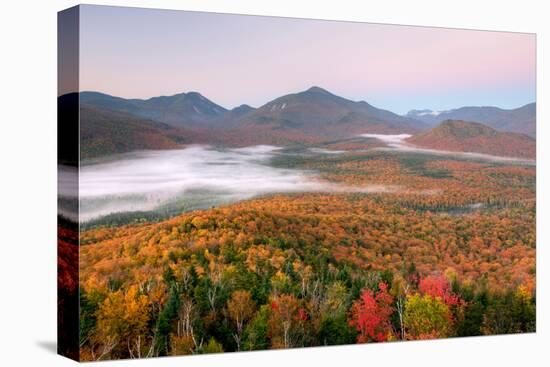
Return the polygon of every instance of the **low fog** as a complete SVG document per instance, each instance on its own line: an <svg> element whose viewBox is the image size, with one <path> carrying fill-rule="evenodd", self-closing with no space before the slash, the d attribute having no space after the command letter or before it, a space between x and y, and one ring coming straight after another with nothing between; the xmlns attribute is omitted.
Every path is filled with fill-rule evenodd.
<svg viewBox="0 0 550 367"><path fill-rule="evenodd" d="M173 206L181 211L212 207L272 193L311 192L395 192L402 188L395 186L371 185L367 186L346 186L320 180L314 172L305 170L276 168L269 164L274 157L287 154L279 147L263 145L233 149L218 150L211 147L198 145L179 150L151 151L136 152L120 155L109 161L89 163L80 167L80 221L85 222L113 213L156 210ZM408 134L393 135L363 134L362 137L378 139L386 143L387 147L373 149L391 151L397 151L513 163L534 165L535 161L516 158L501 157L484 154L443 151L416 147L405 142ZM75 178L76 170L61 165L59 173L59 211L71 219L77 214ZM321 155L345 153L343 151L332 151L313 147L309 153Z"/></svg>
<svg viewBox="0 0 550 367"><path fill-rule="evenodd" d="M86 221L112 213L120 212L153 210L161 206L177 201L189 208L203 208L237 201L268 193L333 191L340 192L378 192L392 190L396 188L382 186L350 187L320 181L313 172L276 168L269 165L270 160L277 155L283 154L278 147L262 145L236 149L217 150L207 146L192 146L181 150L151 151L126 154L113 161L82 166L80 172L80 195L81 199L80 216L81 221Z"/></svg>
<svg viewBox="0 0 550 367"><path fill-rule="evenodd" d="M408 134L391 135L375 134L361 134L360 136L368 138L374 138L386 143L387 147L379 148L373 148L377 150L398 151L416 153L443 156L449 156L454 158L458 158L480 160L495 162L510 163L514 163L528 165L535 165L535 160L529 159L510 157L498 156L480 153L468 152L461 152L440 150L418 147L406 142L407 137L408 138L412 136Z"/></svg>
<svg viewBox="0 0 550 367"><path fill-rule="evenodd" d="M316 154L327 154L329 155L346 153L346 151L342 150L330 150L322 148L309 148L309 151Z"/></svg>

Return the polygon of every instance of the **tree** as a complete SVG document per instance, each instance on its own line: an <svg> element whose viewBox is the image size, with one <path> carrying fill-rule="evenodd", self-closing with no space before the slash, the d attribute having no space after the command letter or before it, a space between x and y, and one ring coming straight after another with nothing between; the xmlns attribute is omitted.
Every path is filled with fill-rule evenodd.
<svg viewBox="0 0 550 367"><path fill-rule="evenodd" d="M193 300L185 297L186 298L181 299L181 305L178 312L178 316L176 332L170 336L172 352L173 355L182 355L189 354L198 349L199 346L195 337L194 329L194 325L196 317L195 305Z"/></svg>
<svg viewBox="0 0 550 367"><path fill-rule="evenodd" d="M336 281L328 286L326 292L321 309L323 315L339 315L344 313L349 305L349 296L347 287L344 283L340 281Z"/></svg>
<svg viewBox="0 0 550 367"><path fill-rule="evenodd" d="M353 344L357 339L357 332L350 325L346 318L345 314L331 316L325 316L321 321L318 333L319 345L332 345Z"/></svg>
<svg viewBox="0 0 550 367"><path fill-rule="evenodd" d="M262 305L256 314L246 327L244 332L243 343L243 348L247 350L262 350L267 349L269 345L268 332L268 323L270 315L270 305Z"/></svg>
<svg viewBox="0 0 550 367"><path fill-rule="evenodd" d="M504 294L494 294L486 311L481 329L482 333L487 335L528 332L534 332L536 329L536 309L533 294L521 285L518 289L509 291Z"/></svg>
<svg viewBox="0 0 550 367"><path fill-rule="evenodd" d="M392 307L393 297L387 291L387 285L382 282L379 285L379 291L376 293L369 289L364 289L361 294L360 299L353 304L351 311L351 315L350 325L356 328L359 333L357 341L361 343L372 342L380 342L388 340L392 333L392 328L390 318L394 310Z"/></svg>
<svg viewBox="0 0 550 367"><path fill-rule="evenodd" d="M210 338L207 344L203 347L202 352L202 353L206 354L217 353L224 353L223 346L219 343L213 338Z"/></svg>
<svg viewBox="0 0 550 367"><path fill-rule="evenodd" d="M80 335L79 345L82 346L87 343L92 334L93 329L96 325L96 314L98 306L97 302L89 297L88 296L85 291L81 290L80 293L80 314L79 321L80 319L79 337Z"/></svg>
<svg viewBox="0 0 550 367"><path fill-rule="evenodd" d="M233 292L230 299L227 304L229 316L234 323L236 328L234 335L235 342L237 343L237 349L239 352L241 345L241 341L245 324L254 314L256 306L255 302L252 299L249 291L242 290L238 290Z"/></svg>
<svg viewBox="0 0 550 367"><path fill-rule="evenodd" d="M394 277L393 282L392 289L392 293L396 299L396 307L397 315L400 331L400 336L402 340L406 340L406 331L404 325L404 315L406 300L409 290L410 285L405 281L402 276Z"/></svg>
<svg viewBox="0 0 550 367"><path fill-rule="evenodd" d="M284 294L273 297L271 301L271 312L269 320L269 332L271 335L272 347L277 348L287 348L299 346L304 336L304 325L307 319L307 314L304 308L301 307L300 303L294 296Z"/></svg>
<svg viewBox="0 0 550 367"><path fill-rule="evenodd" d="M173 321L176 320L180 306L180 298L175 285L171 289L169 298L159 315L156 328L156 343L155 348L158 355L167 355L169 352L168 348L170 344L169 340L169 336L172 329Z"/></svg>
<svg viewBox="0 0 550 367"><path fill-rule="evenodd" d="M447 305L439 298L434 298L427 294L423 296L419 294L416 294L407 296L404 317L404 325L409 339L427 339L448 337L451 330L451 314Z"/></svg>
<svg viewBox="0 0 550 367"><path fill-rule="evenodd" d="M430 276L420 279L419 284L419 290L422 294L431 296L431 297L435 298L439 297L448 307L456 306L461 302L458 296L452 292L451 286L448 280L444 276L440 275L441 276Z"/></svg>
<svg viewBox="0 0 550 367"><path fill-rule="evenodd" d="M129 356L138 358L151 355L153 342L150 343L149 350L144 354L145 347L148 335L149 309L149 305L147 297L138 293L138 286L131 286L126 292L119 290L113 293L109 294L100 306L97 315L97 332L95 336L95 340L100 346L99 356L93 351L94 358L98 360L104 357L115 349L115 347L119 347L119 353L122 353L123 347L126 347Z"/></svg>

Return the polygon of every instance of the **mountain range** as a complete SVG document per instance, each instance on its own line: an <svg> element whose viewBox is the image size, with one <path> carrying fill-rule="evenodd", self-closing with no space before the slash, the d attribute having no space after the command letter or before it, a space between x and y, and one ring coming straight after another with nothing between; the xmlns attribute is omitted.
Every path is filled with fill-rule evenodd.
<svg viewBox="0 0 550 367"><path fill-rule="evenodd" d="M343 131L354 132L368 130L374 132L415 132L429 127L426 123L377 108L363 101L355 102L335 95L319 87L312 87L305 91L277 98L256 109L244 104L229 111L196 92L182 93L171 96L154 97L149 99L126 99L97 92L81 92L80 100L83 104L118 112L129 113L139 117L164 123L175 127L198 128L221 128L228 129L240 127L269 127L273 130L297 129L329 136L342 135Z"/></svg>
<svg viewBox="0 0 550 367"><path fill-rule="evenodd" d="M498 130L521 133L534 137L536 136L536 103L532 103L513 109L503 109L496 107L487 106L481 107L463 107L446 111L418 110L411 110L405 115L410 118L422 121L432 126L434 126L443 121L448 120L456 120L473 121L481 123Z"/></svg>
<svg viewBox="0 0 550 367"><path fill-rule="evenodd" d="M494 107L465 107L440 113L427 110L414 110L403 116L375 107L364 101L353 101L336 95L322 88L314 86L304 91L281 96L257 108L244 104L232 109L226 109L197 92L180 93L172 96L163 96L146 99L127 99L97 92L86 91L79 94L79 99L70 98L80 104L81 134L81 157L87 158L142 149L168 149L191 143L197 143L240 146L258 144L291 145L300 144L311 144L353 137L363 133L386 134L412 133L417 143L433 147L450 144L449 149L487 143L487 139L502 130L515 131L525 130L534 132L535 118L535 103L513 110L504 110ZM461 129L475 132L481 137L477 139L454 141L456 131L445 124L429 131L442 117L450 115L469 116L473 118L453 118L452 121L461 120L483 122L491 131L460 125ZM68 100L68 95L59 97L60 105L66 105ZM511 135L498 136L498 141L507 142ZM441 132L452 132L453 140ZM496 154L492 147L490 154Z"/></svg>

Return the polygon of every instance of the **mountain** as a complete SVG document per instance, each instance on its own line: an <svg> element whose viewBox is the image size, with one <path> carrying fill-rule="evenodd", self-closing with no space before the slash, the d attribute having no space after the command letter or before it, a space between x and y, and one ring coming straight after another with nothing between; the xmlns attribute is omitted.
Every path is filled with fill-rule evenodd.
<svg viewBox="0 0 550 367"><path fill-rule="evenodd" d="M503 109L496 107L464 107L447 111L417 110L412 110L407 113L407 117L420 120L435 127L439 122L450 119L453 120L476 121L498 130L514 132L526 134L535 137L536 135L536 103L531 103L515 109Z"/></svg>
<svg viewBox="0 0 550 367"><path fill-rule="evenodd" d="M182 93L171 96L161 96L148 99L126 99L97 92L88 92L80 92L80 102L89 105L118 112L129 113L138 117L165 123L175 127L220 127L219 124L223 122L223 117L227 110L209 100L197 92Z"/></svg>
<svg viewBox="0 0 550 367"><path fill-rule="evenodd" d="M503 156L527 158L535 159L536 153L536 144L534 139L524 134L498 131L488 126L475 122L470 122L458 120L446 120L434 128L424 133L418 134L407 139L408 142L421 147L451 151L472 152Z"/></svg>
<svg viewBox="0 0 550 367"><path fill-rule="evenodd" d="M227 111L221 116L218 119L218 121L221 120L217 125L227 128L235 127L244 116L250 113L256 109L246 104L243 104L239 106Z"/></svg>
<svg viewBox="0 0 550 367"><path fill-rule="evenodd" d="M271 131L275 134L287 131L294 131L328 137L341 137L361 133L413 133L428 128L426 124L420 121L398 115L386 110L379 109L363 101L356 102L337 96L319 87L313 87L305 91L280 97L243 116L239 124L248 128L260 128Z"/></svg>
<svg viewBox="0 0 550 367"><path fill-rule="evenodd" d="M85 104L80 104L80 155L82 159L88 159L106 155L148 149L170 149L179 147L185 140L185 132L181 129L176 129L168 125L140 118L130 114L101 108Z"/></svg>

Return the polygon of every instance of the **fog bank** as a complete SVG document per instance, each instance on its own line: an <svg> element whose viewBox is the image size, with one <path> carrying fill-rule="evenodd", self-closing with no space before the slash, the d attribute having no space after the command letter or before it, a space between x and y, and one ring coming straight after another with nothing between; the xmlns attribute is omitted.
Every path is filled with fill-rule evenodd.
<svg viewBox="0 0 550 367"><path fill-rule="evenodd" d="M490 161L492 162L513 163L528 165L535 165L537 161L530 159L490 155L481 153L469 152L461 152L422 148L406 142L407 137L408 138L412 136L408 134L389 135L379 134L361 134L360 136L368 138L374 138L386 143L387 147L373 148L377 150L398 151L416 153L443 156L448 156L456 158Z"/></svg>
<svg viewBox="0 0 550 367"><path fill-rule="evenodd" d="M396 189L376 185L372 186L351 187L320 181L313 172L302 170L277 168L269 165L270 160L277 155L283 154L278 147L262 145L243 148L218 150L208 146L193 146L179 150L137 152L121 155L117 160L113 161L82 166L80 170L80 217L82 222L116 212L141 211L152 210L176 201L187 208L203 208L237 201L269 193L302 192L379 192Z"/></svg>

